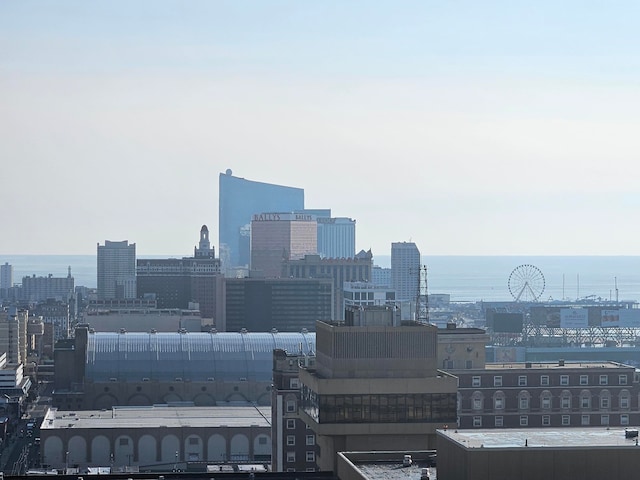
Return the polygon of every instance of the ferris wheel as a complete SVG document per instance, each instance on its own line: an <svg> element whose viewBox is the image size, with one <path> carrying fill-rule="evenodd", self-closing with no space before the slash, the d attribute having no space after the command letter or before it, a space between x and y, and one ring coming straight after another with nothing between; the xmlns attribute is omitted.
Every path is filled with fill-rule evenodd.
<svg viewBox="0 0 640 480"><path fill-rule="evenodd" d="M511 294L516 302L534 302L538 301L545 289L545 279L541 270L535 266L530 264L524 264L515 268L511 273L508 280L508 287Z"/></svg>

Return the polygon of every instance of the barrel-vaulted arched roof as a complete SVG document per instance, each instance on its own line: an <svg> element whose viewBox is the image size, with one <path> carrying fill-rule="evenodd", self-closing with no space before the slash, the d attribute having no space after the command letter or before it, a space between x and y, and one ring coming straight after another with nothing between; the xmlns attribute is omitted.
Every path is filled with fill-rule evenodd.
<svg viewBox="0 0 640 480"><path fill-rule="evenodd" d="M172 381L177 378L194 381L205 381L214 379L220 381L237 381L242 378L251 381L268 381L272 378L273 349L282 349L292 353L300 352L307 354L315 351L315 333L270 332L252 333L145 333L141 332L109 333L96 332L88 335L85 378L97 382L113 379L120 381L142 381L146 380Z"/></svg>

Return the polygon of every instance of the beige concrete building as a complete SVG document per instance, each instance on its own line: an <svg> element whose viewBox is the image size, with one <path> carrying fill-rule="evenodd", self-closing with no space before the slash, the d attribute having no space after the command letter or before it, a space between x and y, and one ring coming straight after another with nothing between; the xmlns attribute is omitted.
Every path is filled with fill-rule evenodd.
<svg viewBox="0 0 640 480"><path fill-rule="evenodd" d="M475 328L457 328L455 323L449 323L446 328L440 328L438 331L438 367L447 370L458 370L481 369L485 368L486 360L485 350L490 338L488 334L483 329Z"/></svg>
<svg viewBox="0 0 640 480"><path fill-rule="evenodd" d="M531 480L550 479L581 479L592 478L625 479L636 478L640 469L640 457L636 429L635 437L621 428L571 428L566 429L482 430L461 430L451 429L438 431L437 456L438 478L449 480L484 480L507 479Z"/></svg>
<svg viewBox="0 0 640 480"><path fill-rule="evenodd" d="M17 310L14 306L8 309L0 312L0 353L7 352L7 363L14 364L25 363L27 358L27 328L29 313L27 310Z"/></svg>
<svg viewBox="0 0 640 480"><path fill-rule="evenodd" d="M270 407L176 407L163 405L147 407L116 407L106 410L63 412L52 408L46 415L40 428L41 444L41 463L48 468L62 469L69 466L83 469L90 467L107 466L117 471L129 467L136 467L142 470L185 470L188 462L225 463L270 463L271 455Z"/></svg>
<svg viewBox="0 0 640 480"><path fill-rule="evenodd" d="M254 215L251 224L251 273L266 278L280 277L282 272L282 261L303 258L306 254L317 254L317 224L315 216L306 214L286 213L263 213Z"/></svg>
<svg viewBox="0 0 640 480"><path fill-rule="evenodd" d="M302 402L300 416L316 435L320 450L318 464L321 470L336 470L337 452L406 449L412 450L434 448L436 429L456 422L456 400L457 378L437 369L437 327L411 322L398 326L360 326L356 327L318 322L316 328L317 350L315 368L301 369Z"/></svg>

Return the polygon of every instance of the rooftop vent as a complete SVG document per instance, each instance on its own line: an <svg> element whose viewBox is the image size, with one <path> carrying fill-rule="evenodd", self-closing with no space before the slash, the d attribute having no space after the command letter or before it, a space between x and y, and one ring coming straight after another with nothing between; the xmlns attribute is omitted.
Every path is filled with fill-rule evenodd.
<svg viewBox="0 0 640 480"><path fill-rule="evenodd" d="M560 367L564 367L565 365L565 361L564 359L560 359L558 363L558 364Z"/></svg>
<svg viewBox="0 0 640 480"><path fill-rule="evenodd" d="M634 438L638 438L638 433L639 435L638 429L625 429L625 438L629 439Z"/></svg>

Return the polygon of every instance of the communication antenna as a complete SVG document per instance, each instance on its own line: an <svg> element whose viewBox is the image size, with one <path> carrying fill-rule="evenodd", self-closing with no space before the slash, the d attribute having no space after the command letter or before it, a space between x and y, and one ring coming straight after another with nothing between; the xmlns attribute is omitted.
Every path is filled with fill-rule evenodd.
<svg viewBox="0 0 640 480"><path fill-rule="evenodd" d="M427 266L422 264L418 270L419 281L418 282L418 290L415 305L415 318L417 322L428 324L429 322L428 290L427 275Z"/></svg>

